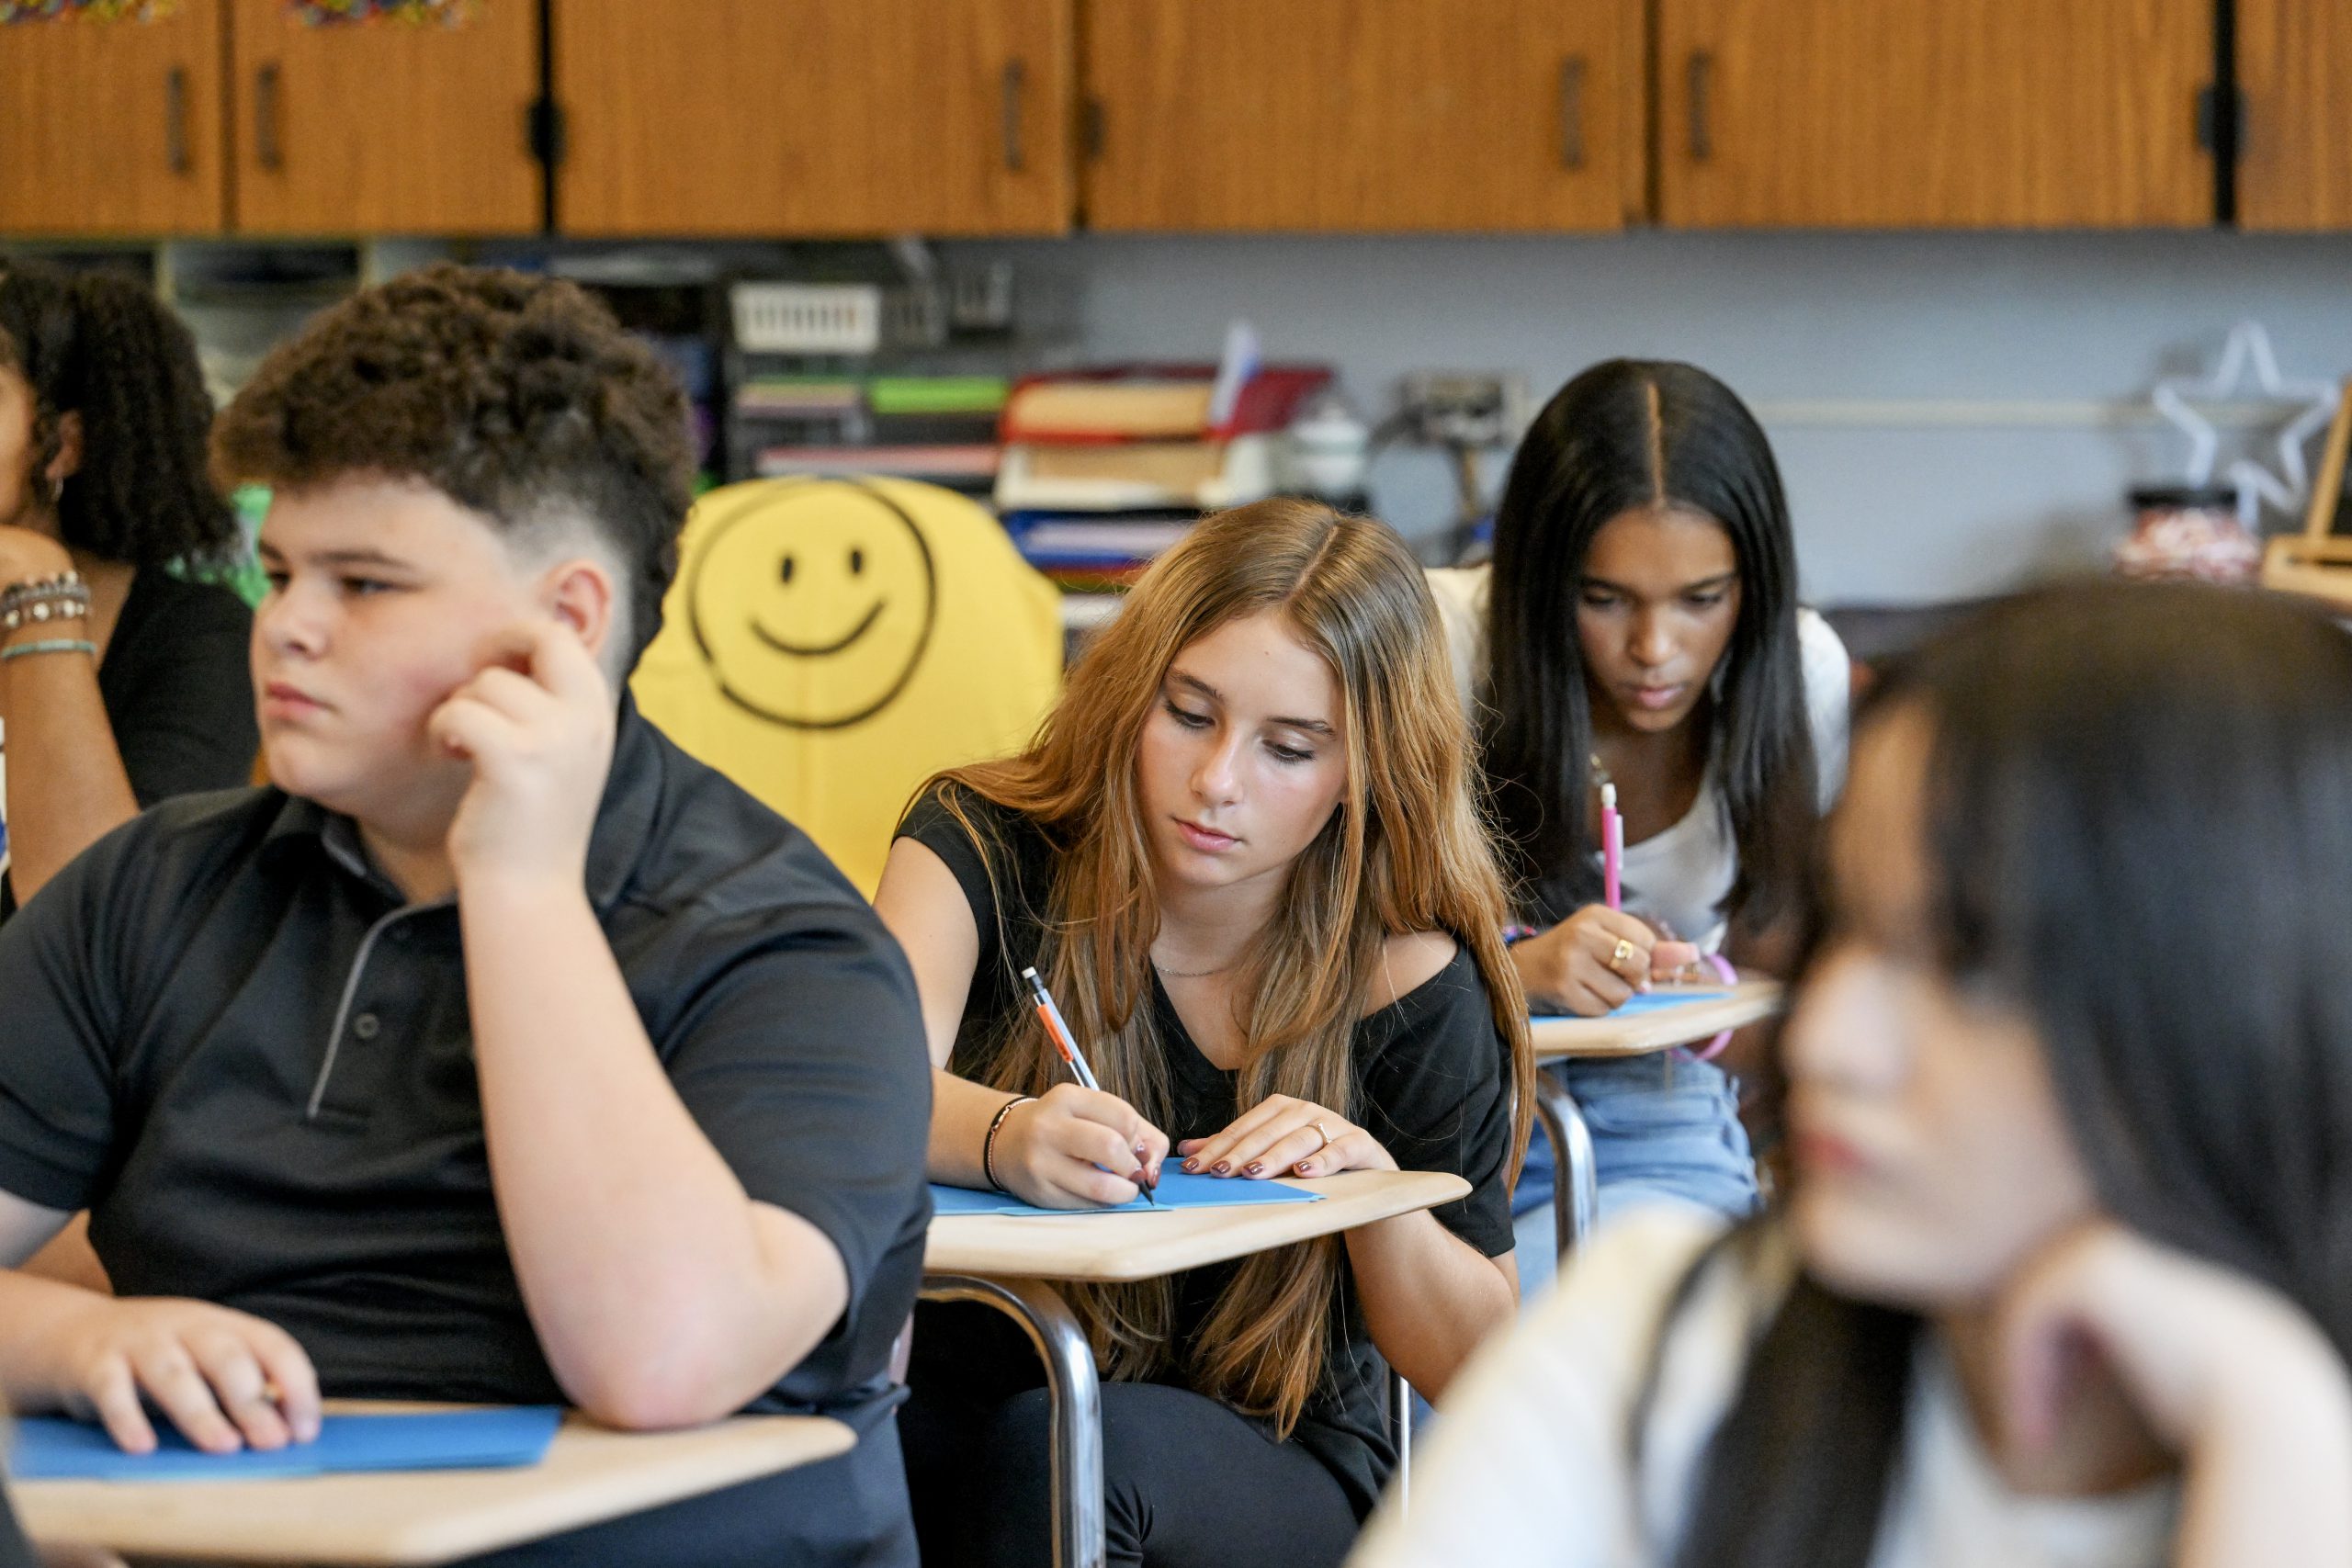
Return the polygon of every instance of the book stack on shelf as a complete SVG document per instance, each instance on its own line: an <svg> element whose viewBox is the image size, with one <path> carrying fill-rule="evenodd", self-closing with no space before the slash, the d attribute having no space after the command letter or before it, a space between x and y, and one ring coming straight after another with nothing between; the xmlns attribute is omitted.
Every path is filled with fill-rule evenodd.
<svg viewBox="0 0 2352 1568"><path fill-rule="evenodd" d="M1071 594L1090 596L1120 592L1202 513L1265 498L1277 491L1283 434L1302 405L1331 380L1328 367L1236 365L1230 357L1225 368L1204 365L1134 365L1029 377L1014 384L1005 402L1001 431L1003 454L994 490L999 513L1026 558Z"/></svg>
<svg viewBox="0 0 2352 1568"><path fill-rule="evenodd" d="M727 422L730 478L873 475L922 480L986 498L999 469L998 423L1010 386L1003 371L1013 352L1010 267L993 264L976 269L951 269L926 281L883 284L737 279L729 288L729 398Z"/></svg>
<svg viewBox="0 0 2352 1568"><path fill-rule="evenodd" d="M751 466L758 478L795 475L877 475L918 479L985 498L994 486L999 468L998 421L1008 389L1003 378L980 376L896 376L864 378L770 375L751 377L735 392L736 420L760 433Z"/></svg>

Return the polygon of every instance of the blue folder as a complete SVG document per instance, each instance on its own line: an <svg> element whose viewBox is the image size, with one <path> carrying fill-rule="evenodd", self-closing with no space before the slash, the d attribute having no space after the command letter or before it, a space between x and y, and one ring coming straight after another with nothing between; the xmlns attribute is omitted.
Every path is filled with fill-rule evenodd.
<svg viewBox="0 0 2352 1568"><path fill-rule="evenodd" d="M1724 1000L1733 994L1726 990L1680 991L1670 993L1637 993L1603 1017L1613 1019L1627 1018L1701 1002ZM1536 1014L1531 1021L1589 1021L1571 1015Z"/></svg>
<svg viewBox="0 0 2352 1568"><path fill-rule="evenodd" d="M1227 1207L1317 1201L1322 1195L1272 1181L1182 1173L1171 1155L1155 1191L1158 1210ZM1004 1193L933 1184L930 1188L935 1216L997 1214L1045 1216L1110 1213L1151 1213L1156 1206L1139 1198L1112 1209L1051 1210L1031 1205Z"/></svg>
<svg viewBox="0 0 2352 1568"><path fill-rule="evenodd" d="M232 1481L317 1475L333 1472L400 1472L521 1467L542 1461L560 1424L561 1411L555 1406L527 1406L438 1413L326 1416L317 1439L275 1450L244 1450L219 1455L198 1450L164 1420L156 1420L159 1448L146 1456L123 1452L101 1427L51 1416L17 1421L6 1467L16 1480Z"/></svg>

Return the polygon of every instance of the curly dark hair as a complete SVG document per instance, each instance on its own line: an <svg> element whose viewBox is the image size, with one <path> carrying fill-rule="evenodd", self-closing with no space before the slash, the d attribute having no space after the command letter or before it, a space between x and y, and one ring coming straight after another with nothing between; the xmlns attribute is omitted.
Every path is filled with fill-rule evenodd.
<svg viewBox="0 0 2352 1568"><path fill-rule="evenodd" d="M624 572L632 660L659 628L662 601L678 568L678 537L691 502L695 465L686 398L675 378L598 302L571 283L506 270L435 264L365 290L328 310L271 353L218 420L213 434L213 471L224 481L254 481L298 491L362 473L421 480L514 534L583 518L609 547Z"/></svg>
<svg viewBox="0 0 2352 1568"><path fill-rule="evenodd" d="M72 276L45 266L0 264L0 365L23 376L31 389L34 412L30 481L43 508L53 510L62 542L101 557L143 568L178 561L212 564L235 555L243 539L233 511L208 479L205 442L213 413L189 331L150 290L126 278L100 273ZM82 460L64 483L51 486L45 476L62 442L62 419L79 415Z"/></svg>

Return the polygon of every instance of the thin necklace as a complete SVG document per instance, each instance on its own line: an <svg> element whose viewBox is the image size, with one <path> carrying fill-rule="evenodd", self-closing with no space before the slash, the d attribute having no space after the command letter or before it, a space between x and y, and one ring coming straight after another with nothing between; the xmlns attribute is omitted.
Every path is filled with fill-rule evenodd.
<svg viewBox="0 0 2352 1568"><path fill-rule="evenodd" d="M1156 954L1148 954L1154 968L1164 977L1180 977L1186 978L1207 977L1227 972L1236 966L1240 961L1239 955L1215 968L1193 971L1178 970L1169 967L1157 958Z"/></svg>

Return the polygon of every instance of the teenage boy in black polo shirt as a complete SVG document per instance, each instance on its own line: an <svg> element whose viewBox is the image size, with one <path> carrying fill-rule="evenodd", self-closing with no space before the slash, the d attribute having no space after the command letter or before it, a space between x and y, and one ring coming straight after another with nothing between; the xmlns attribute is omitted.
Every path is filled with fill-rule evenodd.
<svg viewBox="0 0 2352 1568"><path fill-rule="evenodd" d="M666 741L616 691L657 624L689 494L684 403L673 379L576 288L515 275L437 266L357 296L272 355L214 433L222 473L276 487L260 548L273 586L254 622L254 676L272 789L191 798L150 811L79 858L0 932L0 1263L20 1264L79 1208L121 1299L0 1270L0 1391L16 1408L95 1414L128 1450L153 1444L141 1396L203 1448L274 1447L315 1432L319 1393L571 1404L620 1427L673 1427L746 1409L827 1412L860 1430L847 1457L500 1557L499 1562L911 1565L888 1361L920 1280L929 1074L917 999L902 957L868 908L805 836Z"/></svg>

